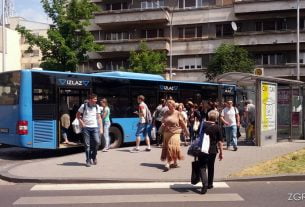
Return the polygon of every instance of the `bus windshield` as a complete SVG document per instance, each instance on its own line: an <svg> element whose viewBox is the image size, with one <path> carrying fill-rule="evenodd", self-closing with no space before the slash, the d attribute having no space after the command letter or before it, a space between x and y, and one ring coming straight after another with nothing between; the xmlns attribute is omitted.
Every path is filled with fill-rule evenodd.
<svg viewBox="0 0 305 207"><path fill-rule="evenodd" d="M20 81L20 72L6 72L8 73L4 73L0 74L0 105L14 105L18 104L19 97Z"/></svg>

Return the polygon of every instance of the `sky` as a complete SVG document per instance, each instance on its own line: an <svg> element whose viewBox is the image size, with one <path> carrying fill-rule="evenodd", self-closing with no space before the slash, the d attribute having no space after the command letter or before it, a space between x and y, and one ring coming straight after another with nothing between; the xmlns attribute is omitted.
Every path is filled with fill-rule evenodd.
<svg viewBox="0 0 305 207"><path fill-rule="evenodd" d="M45 22L50 22L50 20L48 20L47 16L44 12L44 11L40 2L40 0L11 0L14 4L14 6L15 16L19 16L32 21L42 22L47 23Z"/></svg>

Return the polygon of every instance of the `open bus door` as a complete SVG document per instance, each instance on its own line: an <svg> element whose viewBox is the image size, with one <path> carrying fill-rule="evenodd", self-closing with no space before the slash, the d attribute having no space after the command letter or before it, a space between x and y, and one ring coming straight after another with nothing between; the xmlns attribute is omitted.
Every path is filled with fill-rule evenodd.
<svg viewBox="0 0 305 207"><path fill-rule="evenodd" d="M84 102L87 98L90 93L90 89L86 89L64 88L59 88L58 95L58 125L57 123L58 129L58 133L57 146L60 148L65 148L70 147L77 146L81 145L82 135L80 134L75 134L72 129L72 123L76 116L76 114L79 108ZM64 115L70 117L70 126L67 131L68 143L65 143L65 141L62 136L62 130L61 117L65 114L67 115Z"/></svg>

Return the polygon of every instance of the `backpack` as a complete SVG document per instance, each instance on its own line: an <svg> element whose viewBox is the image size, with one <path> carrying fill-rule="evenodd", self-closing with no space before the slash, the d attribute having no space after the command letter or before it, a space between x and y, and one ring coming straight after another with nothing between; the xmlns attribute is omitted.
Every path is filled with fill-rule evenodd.
<svg viewBox="0 0 305 207"><path fill-rule="evenodd" d="M146 123L151 124L152 124L152 116L150 111L148 107L146 106L148 105L145 105L146 111L146 115L145 119Z"/></svg>
<svg viewBox="0 0 305 207"><path fill-rule="evenodd" d="M87 107L88 103L84 103L84 105L83 114L87 113ZM98 112L98 108L96 104L95 106L96 110L96 112Z"/></svg>

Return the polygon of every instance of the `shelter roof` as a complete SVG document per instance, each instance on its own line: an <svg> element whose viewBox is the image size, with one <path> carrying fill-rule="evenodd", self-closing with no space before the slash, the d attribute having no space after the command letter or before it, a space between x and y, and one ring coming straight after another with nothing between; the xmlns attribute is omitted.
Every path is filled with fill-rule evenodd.
<svg viewBox="0 0 305 207"><path fill-rule="evenodd" d="M216 77L216 82L220 83L235 84L241 86L253 86L256 82L256 80L273 82L290 85L299 86L304 84L304 82L296 80L286 79L282 78L278 78L267 76L260 76L249 73L235 72L229 72L224 74L223 74Z"/></svg>

